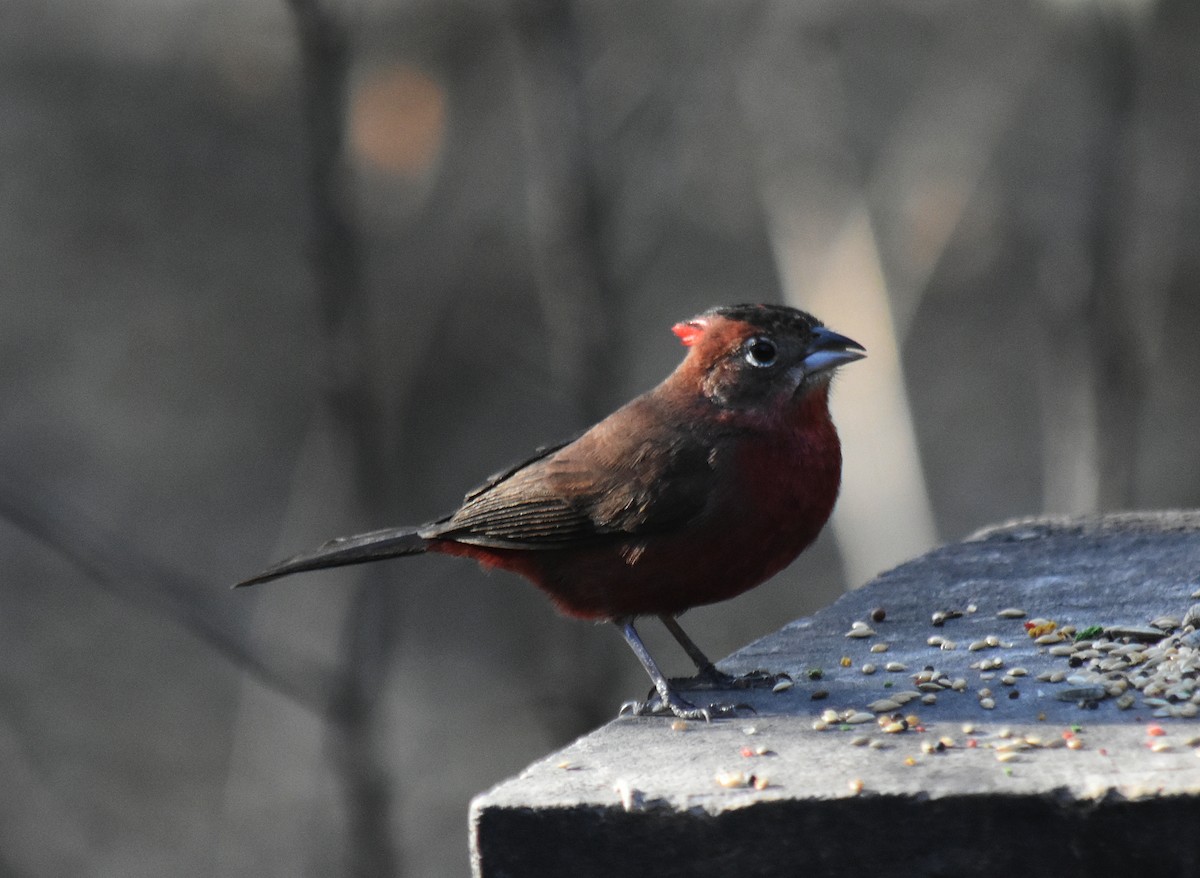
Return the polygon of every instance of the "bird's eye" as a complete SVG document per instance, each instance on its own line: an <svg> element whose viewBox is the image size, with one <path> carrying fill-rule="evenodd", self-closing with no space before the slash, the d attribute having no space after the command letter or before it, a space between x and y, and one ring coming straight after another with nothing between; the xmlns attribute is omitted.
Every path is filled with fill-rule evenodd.
<svg viewBox="0 0 1200 878"><path fill-rule="evenodd" d="M777 356L777 347L769 338L753 338L747 345L745 359L751 365L757 367L769 367L775 363Z"/></svg>

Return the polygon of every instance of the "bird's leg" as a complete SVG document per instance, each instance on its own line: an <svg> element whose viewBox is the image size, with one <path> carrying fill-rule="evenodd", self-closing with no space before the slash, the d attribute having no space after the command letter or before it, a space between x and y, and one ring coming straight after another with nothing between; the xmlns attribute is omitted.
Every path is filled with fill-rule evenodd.
<svg viewBox="0 0 1200 878"><path fill-rule="evenodd" d="M779 677L765 670L756 670L744 675L737 677L717 669L715 665L684 631L674 616L663 614L658 618L695 664L698 671L696 679L708 685L732 688L745 688L753 686L773 685Z"/></svg>
<svg viewBox="0 0 1200 878"><path fill-rule="evenodd" d="M658 617L664 626L679 644L696 666L699 678L718 684L732 685L734 678L730 675L718 670L713 663L685 632L674 616L663 614Z"/></svg>
<svg viewBox="0 0 1200 878"><path fill-rule="evenodd" d="M708 721L715 715L733 715L736 709L732 706L720 705L711 705L707 708L698 708L682 698L673 690L644 645L634 627L631 619L614 620L614 622L652 680L658 695L658 702L639 703L635 702L623 706L622 713L629 712L639 714L669 712L682 719L701 719Z"/></svg>

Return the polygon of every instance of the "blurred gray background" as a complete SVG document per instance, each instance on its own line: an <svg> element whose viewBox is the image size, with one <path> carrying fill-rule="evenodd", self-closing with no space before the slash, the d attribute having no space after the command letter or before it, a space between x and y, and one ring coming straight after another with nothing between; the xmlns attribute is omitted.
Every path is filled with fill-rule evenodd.
<svg viewBox="0 0 1200 878"><path fill-rule="evenodd" d="M416 558L230 592L230 582L330 536L438 516L487 473L578 430L662 378L683 355L669 326L717 303L788 300L865 344L871 357L840 375L834 401L847 459L843 500L823 539L784 574L739 600L688 614L689 631L720 656L910 556L1000 519L1031 513L1200 505L1195 389L1200 378L1200 6L1188 0L584 2L469 0L7 0L0 8L0 559L0 876L465 875L468 798L606 718L648 683L615 631L560 619L527 583L448 558ZM689 665L649 622L649 645L675 674Z"/></svg>

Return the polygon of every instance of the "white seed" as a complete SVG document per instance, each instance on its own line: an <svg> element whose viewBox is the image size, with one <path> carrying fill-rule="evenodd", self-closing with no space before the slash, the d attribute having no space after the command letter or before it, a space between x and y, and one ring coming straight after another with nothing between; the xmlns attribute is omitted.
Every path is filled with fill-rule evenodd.
<svg viewBox="0 0 1200 878"><path fill-rule="evenodd" d="M1172 745L1165 741L1157 740L1150 747L1150 751L1158 753L1172 751Z"/></svg>
<svg viewBox="0 0 1200 878"><path fill-rule="evenodd" d="M772 691L776 693L786 691L794 686L794 681L790 679L781 679L772 686Z"/></svg>
<svg viewBox="0 0 1200 878"><path fill-rule="evenodd" d="M942 645L945 639L938 635L933 635L927 638L927 645L936 647Z"/></svg>
<svg viewBox="0 0 1200 878"><path fill-rule="evenodd" d="M985 639L986 646L994 648L999 646L1000 641L997 635L988 635Z"/></svg>
<svg viewBox="0 0 1200 878"><path fill-rule="evenodd" d="M921 699L922 703L927 705L931 705L936 704L937 700L937 695L933 693L926 693Z"/></svg>
<svg viewBox="0 0 1200 878"><path fill-rule="evenodd" d="M886 663L885 668L888 672L902 672L908 669L904 663L896 661Z"/></svg>
<svg viewBox="0 0 1200 878"><path fill-rule="evenodd" d="M845 724L860 724L874 721L877 717L872 713L861 711L851 713L842 720Z"/></svg>
<svg viewBox="0 0 1200 878"><path fill-rule="evenodd" d="M857 735L849 741L852 746L866 746L872 740L870 736L866 735Z"/></svg>
<svg viewBox="0 0 1200 878"><path fill-rule="evenodd" d="M822 719L818 719L812 723L812 727L814 731L826 731L829 727L829 723Z"/></svg>
<svg viewBox="0 0 1200 878"><path fill-rule="evenodd" d="M997 761L1006 763L1012 761L1017 758L1018 753L1013 751L1003 751L995 753Z"/></svg>
<svg viewBox="0 0 1200 878"><path fill-rule="evenodd" d="M978 640L971 642L968 646L968 651L978 651L986 648L987 646L986 642L982 640Z"/></svg>
<svg viewBox="0 0 1200 878"><path fill-rule="evenodd" d="M998 611L997 616L1001 618L1012 619L1026 617L1026 612L1022 609L1011 607Z"/></svg>
<svg viewBox="0 0 1200 878"><path fill-rule="evenodd" d="M966 690L968 684L966 679L961 677L955 679L951 685L951 688L955 691L961 692Z"/></svg>
<svg viewBox="0 0 1200 878"><path fill-rule="evenodd" d="M873 739L868 746L871 749L881 750L889 747L888 743L883 739Z"/></svg>
<svg viewBox="0 0 1200 878"><path fill-rule="evenodd" d="M835 710L831 709L827 709L820 714L822 720L828 723L833 723L838 721L841 715Z"/></svg>
<svg viewBox="0 0 1200 878"><path fill-rule="evenodd" d="M870 675L875 673L877 669L875 665L871 663L866 663L861 667L861 672L866 675Z"/></svg>
<svg viewBox="0 0 1200 878"><path fill-rule="evenodd" d="M883 713L896 711L903 705L899 702L888 698L883 698L872 702L868 705L868 709L875 713Z"/></svg>
<svg viewBox="0 0 1200 878"><path fill-rule="evenodd" d="M1009 670L1009 675L1013 677L1023 677L1027 675L1028 671L1023 667L1015 667Z"/></svg>
<svg viewBox="0 0 1200 878"><path fill-rule="evenodd" d="M957 647L957 643L949 640L945 640L940 644L940 649L944 651L954 651Z"/></svg>
<svg viewBox="0 0 1200 878"><path fill-rule="evenodd" d="M861 628L853 628L845 634L845 637L855 639L869 638L875 633L872 629L865 627Z"/></svg>
<svg viewBox="0 0 1200 878"><path fill-rule="evenodd" d="M989 697L986 697L981 699L979 703L982 708L986 710L994 709L995 705L995 700Z"/></svg>
<svg viewBox="0 0 1200 878"><path fill-rule="evenodd" d="M870 648L870 652L875 653L881 653L885 652L889 649L889 645L883 642L874 644Z"/></svg>
<svg viewBox="0 0 1200 878"><path fill-rule="evenodd" d="M717 784L726 788L736 788L748 785L748 779L745 773L740 771L726 771L717 773L714 778Z"/></svg>
<svg viewBox="0 0 1200 878"><path fill-rule="evenodd" d="M1048 654L1055 656L1071 656L1074 652L1074 647L1069 645L1058 645L1048 648Z"/></svg>
<svg viewBox="0 0 1200 878"><path fill-rule="evenodd" d="M853 621L851 627L853 629L869 629L870 626L865 622L861 621Z"/></svg>

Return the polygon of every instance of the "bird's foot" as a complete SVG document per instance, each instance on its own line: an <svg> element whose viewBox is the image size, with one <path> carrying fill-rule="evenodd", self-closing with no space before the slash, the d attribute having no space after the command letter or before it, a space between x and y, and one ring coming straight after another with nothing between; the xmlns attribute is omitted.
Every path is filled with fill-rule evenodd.
<svg viewBox="0 0 1200 878"><path fill-rule="evenodd" d="M711 663L699 669L696 676L685 682L685 686L690 689L737 689L773 687L784 675L776 674L760 669L736 676L719 670Z"/></svg>
<svg viewBox="0 0 1200 878"><path fill-rule="evenodd" d="M622 705L619 715L652 716L673 715L680 719L710 721L715 718L731 718L736 717L738 709L755 713L754 708L747 704L711 703L704 707L698 707L670 690L666 699L653 689L646 702L630 701Z"/></svg>

